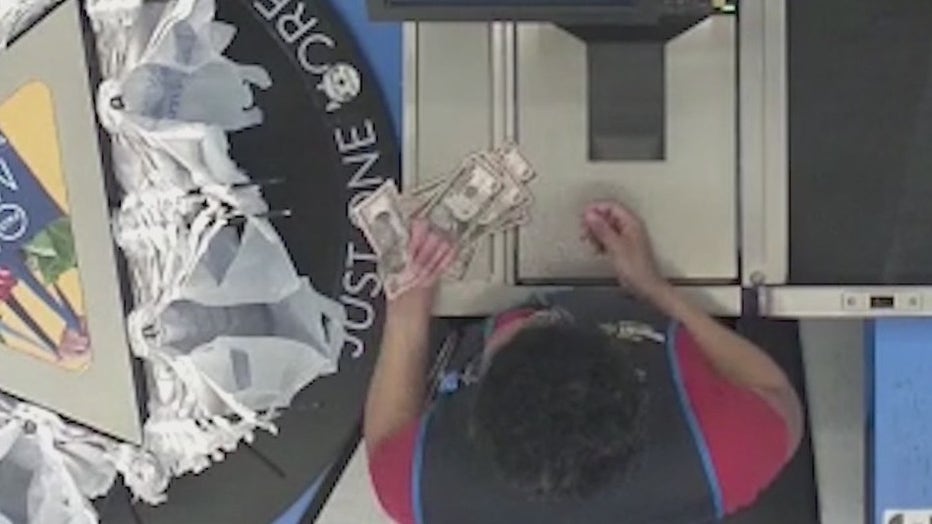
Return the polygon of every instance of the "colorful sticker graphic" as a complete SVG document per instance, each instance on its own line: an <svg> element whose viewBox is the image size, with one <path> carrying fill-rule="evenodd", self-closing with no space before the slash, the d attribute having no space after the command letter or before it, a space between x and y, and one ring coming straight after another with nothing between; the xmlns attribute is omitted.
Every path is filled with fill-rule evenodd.
<svg viewBox="0 0 932 524"><path fill-rule="evenodd" d="M92 359L92 349L86 329L81 281L77 263L51 93L46 85L32 81L0 105L0 343L0 351L21 351L68 370L79 371L87 367Z"/></svg>

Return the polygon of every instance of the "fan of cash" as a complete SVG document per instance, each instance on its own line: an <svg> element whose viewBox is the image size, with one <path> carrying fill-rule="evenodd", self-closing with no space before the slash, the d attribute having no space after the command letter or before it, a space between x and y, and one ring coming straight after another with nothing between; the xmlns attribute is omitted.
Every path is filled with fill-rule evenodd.
<svg viewBox="0 0 932 524"><path fill-rule="evenodd" d="M443 177L400 194L393 181L389 181L352 209L350 218L363 232L379 259L379 267L387 297L391 299L403 293L413 285L412 274L408 271L409 257L407 249L410 223L413 219L424 218L434 230L448 236L457 246L458 258L449 271L448 278L461 280L470 266L480 241L494 234L527 224L530 220L533 197L526 185L536 177L536 172L514 144L509 143L495 149L471 154L449 177Z"/></svg>

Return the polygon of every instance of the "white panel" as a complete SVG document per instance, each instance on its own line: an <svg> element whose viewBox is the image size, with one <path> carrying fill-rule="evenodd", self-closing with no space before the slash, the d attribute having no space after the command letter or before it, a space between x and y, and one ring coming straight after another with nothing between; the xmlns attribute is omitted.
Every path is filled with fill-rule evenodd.
<svg viewBox="0 0 932 524"><path fill-rule="evenodd" d="M932 317L932 287L914 286L789 286L781 287L763 287L759 296L761 315L779 318L873 318L898 317Z"/></svg>

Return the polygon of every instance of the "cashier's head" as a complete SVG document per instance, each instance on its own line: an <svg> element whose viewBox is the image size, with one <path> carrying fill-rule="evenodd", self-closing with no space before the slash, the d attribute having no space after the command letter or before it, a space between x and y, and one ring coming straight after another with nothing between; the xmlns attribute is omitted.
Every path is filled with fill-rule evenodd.
<svg viewBox="0 0 932 524"><path fill-rule="evenodd" d="M644 438L643 423L646 400L643 383L628 358L632 347L601 334L571 325L525 326L494 352L480 385L472 412L471 432L480 450L488 456L506 482L537 500L585 499L634 466Z"/></svg>

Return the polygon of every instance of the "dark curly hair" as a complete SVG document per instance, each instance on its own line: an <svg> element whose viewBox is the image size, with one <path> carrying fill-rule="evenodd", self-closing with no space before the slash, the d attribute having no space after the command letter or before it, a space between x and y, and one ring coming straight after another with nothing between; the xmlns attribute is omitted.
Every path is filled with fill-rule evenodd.
<svg viewBox="0 0 932 524"><path fill-rule="evenodd" d="M480 384L470 420L471 435L483 452L488 454L506 482L536 499L551 500L580 499L589 496L629 469L641 449L644 438L645 387L628 358L633 343L620 342L600 333L569 325L527 327L497 352Z"/></svg>

